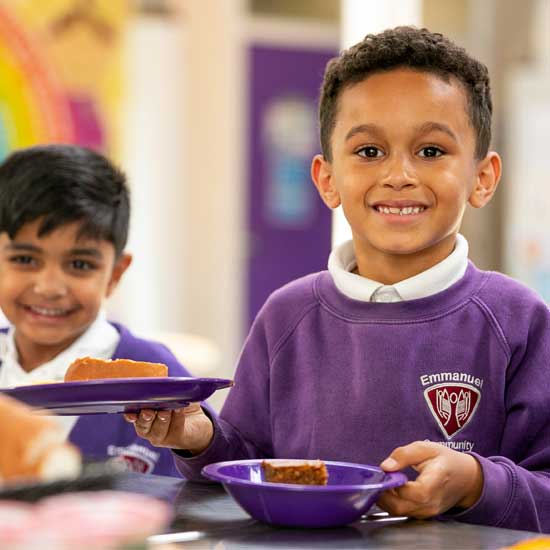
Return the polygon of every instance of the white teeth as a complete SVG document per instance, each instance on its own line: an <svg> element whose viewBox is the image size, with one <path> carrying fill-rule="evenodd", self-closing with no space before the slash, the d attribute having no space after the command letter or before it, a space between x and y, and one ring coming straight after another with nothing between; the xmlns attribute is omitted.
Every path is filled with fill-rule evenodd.
<svg viewBox="0 0 550 550"><path fill-rule="evenodd" d="M63 315L67 313L67 310L63 309L44 308L35 306L29 306L32 311L41 315L54 317L55 316L59 316Z"/></svg>
<svg viewBox="0 0 550 550"><path fill-rule="evenodd" d="M418 214L426 208L422 206L418 207L407 207L401 208L381 206L377 206L377 210L382 213L387 214L398 214L401 216L405 215Z"/></svg>

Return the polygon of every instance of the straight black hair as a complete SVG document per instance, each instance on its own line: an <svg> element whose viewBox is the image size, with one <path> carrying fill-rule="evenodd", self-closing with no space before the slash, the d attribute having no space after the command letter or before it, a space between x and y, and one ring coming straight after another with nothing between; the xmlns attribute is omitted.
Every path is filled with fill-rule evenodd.
<svg viewBox="0 0 550 550"><path fill-rule="evenodd" d="M130 210L129 192L125 175L104 156L87 148L64 144L52 144L21 149L8 156L0 166L0 232L6 232L12 240L23 225L41 219L38 236L43 236L68 223L77 222L81 224L78 236L108 241L114 245L116 256L120 256L127 244Z"/></svg>

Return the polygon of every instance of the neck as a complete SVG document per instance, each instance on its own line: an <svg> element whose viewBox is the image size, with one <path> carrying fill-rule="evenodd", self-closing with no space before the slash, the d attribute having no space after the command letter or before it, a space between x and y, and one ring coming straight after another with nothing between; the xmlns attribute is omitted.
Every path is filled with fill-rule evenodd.
<svg viewBox="0 0 550 550"><path fill-rule="evenodd" d="M30 372L42 365L50 361L68 346L65 342L62 343L57 346L43 346L31 343L22 344L15 333L15 343L18 357L18 361L22 369L27 372Z"/></svg>
<svg viewBox="0 0 550 550"><path fill-rule="evenodd" d="M378 253L374 254L370 251L361 250L354 238L354 246L357 264L356 272L363 277L379 282L385 285L391 285L412 277L427 270L443 260L450 255L454 248L457 236L453 234L430 248L410 254Z"/></svg>

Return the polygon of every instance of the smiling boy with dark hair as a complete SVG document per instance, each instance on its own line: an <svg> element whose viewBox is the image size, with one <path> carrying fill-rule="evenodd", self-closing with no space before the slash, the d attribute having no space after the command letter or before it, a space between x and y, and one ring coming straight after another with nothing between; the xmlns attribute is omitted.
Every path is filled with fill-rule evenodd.
<svg viewBox="0 0 550 550"><path fill-rule="evenodd" d="M131 256L125 252L130 214L129 193L124 175L103 156L91 150L71 145L43 145L15 151L0 166L0 306L10 323L9 329L0 332L0 388L46 381L62 381L66 370L75 358L89 356L105 359L118 358L165 363L171 376L190 376L165 346L134 337L125 327L107 321L102 310L104 302L114 290L131 262ZM130 469L144 473L176 475L171 451L156 449L137 437L121 415L94 415L64 418L69 438L88 458L124 460Z"/></svg>
<svg viewBox="0 0 550 550"><path fill-rule="evenodd" d="M327 271L301 278L274 292L256 318L239 360L234 385L219 416L206 429L197 416L173 415L168 423L136 421L137 432L163 446L194 451L192 458L183 453L178 466L187 477L198 476L203 465L216 461L255 457L307 458L380 464L387 472L412 467L419 475L400 488L385 492L378 504L391 513L422 518L443 515L464 521L527 530L550 531L550 393L545 389L550 372L550 312L536 293L502 274L478 270L468 259L468 243L458 232L467 205L480 209L491 200L500 178L501 158L489 149L491 112L490 86L486 68L442 35L410 27L402 27L369 36L328 64L323 84L320 108L322 154L313 158L312 177L322 199L331 208L342 206L354 237L331 252Z"/></svg>

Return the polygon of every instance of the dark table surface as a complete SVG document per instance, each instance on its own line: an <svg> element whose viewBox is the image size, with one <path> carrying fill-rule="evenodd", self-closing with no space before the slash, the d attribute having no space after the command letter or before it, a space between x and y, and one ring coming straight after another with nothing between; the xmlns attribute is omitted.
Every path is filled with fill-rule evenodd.
<svg viewBox="0 0 550 550"><path fill-rule="evenodd" d="M116 481L116 489L151 495L173 503L174 509L174 520L165 533L150 537L148 547L152 549L208 549L223 550L247 548L296 549L330 548L335 549L361 548L378 549L435 549L472 549L495 550L527 538L536 537L535 533L449 522L408 520L399 518L365 518L360 521L344 527L333 529L293 529L270 526L251 519L219 485L193 483L168 477L134 474L129 474Z"/></svg>

